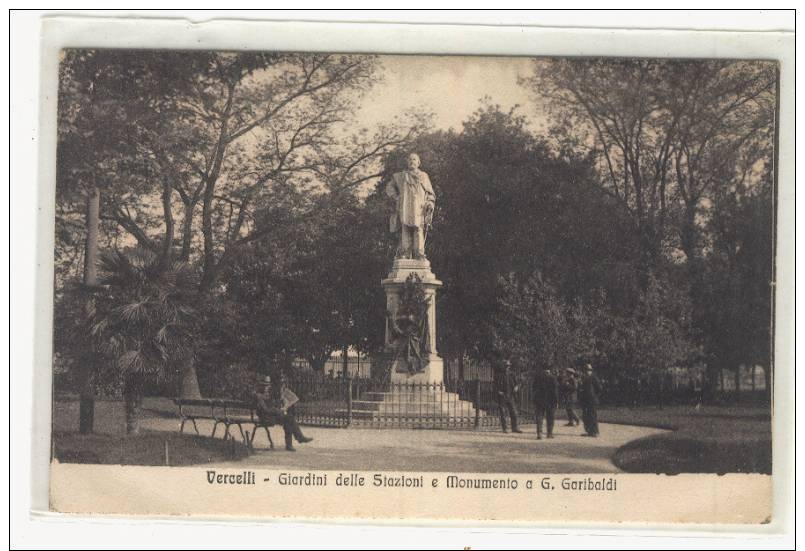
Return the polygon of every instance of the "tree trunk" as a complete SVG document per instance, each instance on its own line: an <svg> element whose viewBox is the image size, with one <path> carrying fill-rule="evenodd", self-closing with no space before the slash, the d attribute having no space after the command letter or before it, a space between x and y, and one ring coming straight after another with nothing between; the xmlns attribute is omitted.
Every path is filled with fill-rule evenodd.
<svg viewBox="0 0 805 551"><path fill-rule="evenodd" d="M185 205L185 217L182 223L182 244L180 256L180 260L187 262L190 257L191 248L193 233L192 235L193 227L193 212L196 205L195 201Z"/></svg>
<svg viewBox="0 0 805 551"><path fill-rule="evenodd" d="M85 254L84 263L83 282L85 286L94 287L98 285L97 275L97 264L100 211L100 193L98 187L93 187L87 197Z"/></svg>
<svg viewBox="0 0 805 551"><path fill-rule="evenodd" d="M762 367L764 371L765 389L765 395L767 400L771 403L772 393L772 382L771 365L767 365Z"/></svg>
<svg viewBox="0 0 805 551"><path fill-rule="evenodd" d="M97 272L97 265L100 210L100 193L98 187L93 187L87 197L85 255L84 260L83 283L86 289L91 290L98 285ZM95 407L94 390L92 386L92 375L94 363L94 358L88 357L81 364L79 369L83 371L79 374L80 384L79 423L79 433L84 434L92 433L94 429L94 411Z"/></svg>
<svg viewBox="0 0 805 551"><path fill-rule="evenodd" d="M183 366L181 376L181 385L179 391L179 397L185 399L201 399L202 395L199 387L197 374L195 366L194 359L190 357Z"/></svg>
<svg viewBox="0 0 805 551"><path fill-rule="evenodd" d="M93 363L93 358L86 357L79 368L83 372L80 374L79 405L79 433L84 434L89 434L93 432L94 428L94 418L95 402L92 384L91 375Z"/></svg>
<svg viewBox="0 0 805 551"><path fill-rule="evenodd" d="M163 210L163 214L165 222L165 231L160 253L160 266L162 271L166 271L171 265L172 259L174 232L174 223L171 200L173 191L169 178L165 180L162 196Z"/></svg>
<svg viewBox="0 0 805 551"><path fill-rule="evenodd" d="M741 398L741 364L738 364L735 369L734 382L735 380L735 402L740 404Z"/></svg>
<svg viewBox="0 0 805 551"><path fill-rule="evenodd" d="M348 350L348 346L344 345L342 351L342 370L345 377L349 377L349 369Z"/></svg>
<svg viewBox="0 0 805 551"><path fill-rule="evenodd" d="M131 435L136 435L140 433L140 426L139 421L142 398L138 393L130 392L125 394L124 398L125 406L126 434Z"/></svg>
<svg viewBox="0 0 805 551"><path fill-rule="evenodd" d="M719 386L720 375L721 373L720 365L715 362L711 362L707 364L702 383L702 387L701 391L702 395L702 402L706 404L711 404L716 402Z"/></svg>

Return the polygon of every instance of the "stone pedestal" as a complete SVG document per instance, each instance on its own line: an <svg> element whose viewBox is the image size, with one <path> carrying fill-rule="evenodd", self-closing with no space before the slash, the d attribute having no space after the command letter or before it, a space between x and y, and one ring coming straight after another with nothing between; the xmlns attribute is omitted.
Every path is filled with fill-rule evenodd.
<svg viewBox="0 0 805 551"><path fill-rule="evenodd" d="M413 259L395 259L388 277L380 282L386 293L387 300L386 307L388 312L396 311L405 282L411 273L416 273L420 278L426 294L429 300L428 314L428 322L430 351L426 354L427 364L424 370L412 376L404 362L398 361L391 367L391 383L425 383L438 384L443 382L443 361L436 348L436 290L443 285L435 276L430 269L430 262L426 259L419 260ZM385 330L385 345L387 354L393 355L394 351L388 318Z"/></svg>

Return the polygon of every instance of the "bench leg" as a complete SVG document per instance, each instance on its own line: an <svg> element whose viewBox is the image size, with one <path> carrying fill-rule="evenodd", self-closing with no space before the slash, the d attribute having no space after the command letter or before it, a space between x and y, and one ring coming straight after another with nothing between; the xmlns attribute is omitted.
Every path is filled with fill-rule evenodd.
<svg viewBox="0 0 805 551"><path fill-rule="evenodd" d="M215 438L217 427L220 423L224 423L222 421L218 420L216 421L215 421L211 436L211 438Z"/></svg>
<svg viewBox="0 0 805 551"><path fill-rule="evenodd" d="M187 420L186 418L182 418L180 426L180 433L183 433L183 431L185 424Z"/></svg>
<svg viewBox="0 0 805 551"><path fill-rule="evenodd" d="M247 439L244 433L241 423L236 423L239 429L239 431L241 435L242 440L244 443L248 440Z"/></svg>
<svg viewBox="0 0 805 551"><path fill-rule="evenodd" d="M274 450L274 444L272 440L270 432L267 426L263 425L258 425L256 424L253 431L250 436L248 443L249 447L253 449L253 443L256 437L259 428L263 428L265 431L268 439L269 445L269 450Z"/></svg>
<svg viewBox="0 0 805 551"><path fill-rule="evenodd" d="M195 432L198 435L200 435L200 433L197 426L195 418L191 418Z"/></svg>

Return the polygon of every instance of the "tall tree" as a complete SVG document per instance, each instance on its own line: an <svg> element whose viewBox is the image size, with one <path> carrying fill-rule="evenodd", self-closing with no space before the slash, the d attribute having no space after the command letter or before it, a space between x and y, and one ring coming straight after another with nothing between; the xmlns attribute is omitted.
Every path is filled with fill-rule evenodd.
<svg viewBox="0 0 805 551"><path fill-rule="evenodd" d="M725 60L676 60L569 59L535 61L535 75L521 81L546 102L548 115L555 124L556 147L590 153L596 161L602 188L630 211L640 238L644 264L654 272L653 277L688 290L693 320L712 375L726 365L735 368L769 347L734 327L735 319L753 320L757 317L741 308L722 318L732 308L714 299L718 294L730 304L737 299L737 289L762 299L754 305L760 313L770 310L770 293L750 291L748 279L737 283L735 273L745 273L757 262L771 264L762 246L752 249L752 254L728 255L722 249L742 246L721 231L726 220L732 220L738 204L763 202L739 197L767 195L760 189L769 186L774 145L777 68L773 62ZM771 225L771 210L757 209L770 216L766 221L751 215L745 221L754 225L754 233L769 238L764 247L772 247L772 236L765 230ZM673 281L679 264L687 271L683 281ZM770 277L754 268L764 289ZM642 294L646 294L651 277L642 276ZM725 258L733 274L719 274ZM744 342L723 338L725 329L733 338L740 333ZM735 283L732 293L720 285L728 281ZM755 346L754 352L741 345L750 342ZM761 336L769 331L755 326Z"/></svg>
<svg viewBox="0 0 805 551"><path fill-rule="evenodd" d="M282 232L280 239L253 243L239 255L232 267L222 278L226 285L226 298L236 304L241 316L252 320L248 328L240 329L247 344L242 352L257 368L261 368L259 358L281 363L283 357L304 357L319 372L334 351L352 347L362 352L373 352L383 344L383 294L379 284L387 267L387 256L381 249L387 244L376 239L378 232L372 227L376 218L367 205L352 193L342 190L310 199L314 204L304 220L294 219Z"/></svg>
<svg viewBox="0 0 805 551"><path fill-rule="evenodd" d="M672 83L666 76L668 62L644 59L567 59L536 60L534 76L522 80L543 101L555 123L554 129L561 147L570 150L589 151L598 165L603 189L631 213L635 229L639 239L644 268L651 270L660 262L668 211L668 200L674 140L678 131L682 109L672 112L665 108L662 88ZM683 79L673 83L682 104L689 103L693 82Z"/></svg>
<svg viewBox="0 0 805 551"><path fill-rule="evenodd" d="M192 282L193 274L184 263L174 262L166 270L157 254L147 250L135 249L125 254L118 252L102 255L102 290L94 295L89 313L90 333L102 360L98 378L120 386L125 402L127 434L139 433L139 412L144 392L148 385L159 385L176 380L178 373L177 367L187 357L193 354L197 320Z"/></svg>
<svg viewBox="0 0 805 551"><path fill-rule="evenodd" d="M499 278L514 273L521 282L538 273L556 288L560 298L598 296L597 288L605 288L614 298L629 297L630 267L634 265L634 240L625 229L629 222L619 207L596 186L590 162L583 157L559 156L541 139L532 134L523 116L486 104L465 122L462 132L430 133L411 146L422 155L422 169L429 173L437 195L437 206L427 252L435 271L445 283L439 297L439 347L448 357L485 357L493 346L494 334L489 325L499 306ZM399 170L400 154L388 158L387 172ZM382 198L382 184L376 193ZM390 211L389 201L385 198L386 210Z"/></svg>
<svg viewBox="0 0 805 551"><path fill-rule="evenodd" d="M584 304L579 300L568 302L557 293L556 289L538 274L528 277L511 275L499 279L500 292L496 314L490 321L495 338L494 348L501 353L509 355L517 364L531 370L571 366L581 358L593 358L596 354L595 325Z"/></svg>
<svg viewBox="0 0 805 551"><path fill-rule="evenodd" d="M79 166L88 179L107 177L114 192L104 193L100 217L109 224L113 242L126 246L134 243L157 254L164 270L174 258L197 264L201 273L197 289L204 295L216 294L220 276L244 246L272 235L283 224L259 222L257 213L265 213L276 188L289 187L317 192L359 186L372 177L386 150L408 139L418 124L384 126L350 134L350 115L355 101L373 84L376 61L372 56L356 55L111 51L71 51L63 63L65 104L87 113L102 105L107 115L102 119L85 117L89 137L120 145L115 151L107 147L99 155L85 155L87 142L61 148L68 172ZM90 96L96 89L105 91L104 102L94 101ZM193 365L187 366L188 379L195 379ZM98 137L110 132L115 139Z"/></svg>
<svg viewBox="0 0 805 551"><path fill-rule="evenodd" d="M673 233L677 233L679 246L691 260L698 254L698 240L703 227L698 219L717 187L728 187L735 178L746 178L757 163L770 158L773 130L774 96L776 69L772 63L738 61L586 59L536 60L534 76L522 80L546 104L560 147L591 152L597 163L603 188L631 211L645 258L657 266Z"/></svg>
<svg viewBox="0 0 805 551"><path fill-rule="evenodd" d="M702 262L702 283L700 293L702 305L700 322L702 326L709 355L709 392L713 393L722 370L732 370L737 378L740 364L748 366L762 365L766 379L766 392L770 398L773 367L773 291L774 255L773 179L771 170L766 170L758 185L741 187L717 196L713 214L708 223L710 246Z"/></svg>
<svg viewBox="0 0 805 551"><path fill-rule="evenodd" d="M693 88L688 102L680 101L676 94L669 92L664 95L667 111L678 114L679 123L673 146L674 184L671 197L679 204L680 213L677 226L679 245L688 260L688 266L695 270L697 259L706 243L706 225L702 223L717 196L741 186L756 185L764 169L770 168L773 157L776 68L773 63L719 61L680 61L671 67L670 80L691 82Z"/></svg>

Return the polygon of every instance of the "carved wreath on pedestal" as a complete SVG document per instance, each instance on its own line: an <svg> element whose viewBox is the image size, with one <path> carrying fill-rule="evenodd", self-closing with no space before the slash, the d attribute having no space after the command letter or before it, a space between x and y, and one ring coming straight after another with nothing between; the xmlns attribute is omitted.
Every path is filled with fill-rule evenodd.
<svg viewBox="0 0 805 551"><path fill-rule="evenodd" d="M423 371L427 363L427 354L432 350L429 336L428 311L430 302L421 279L417 273L411 273L407 278L402 288L397 307L392 311L387 312L390 334L394 351L392 366L398 360L403 359L410 375Z"/></svg>

